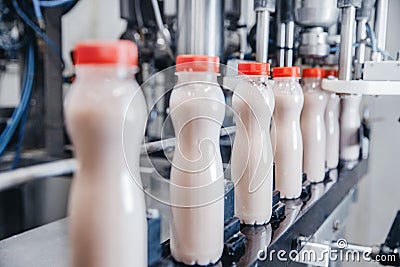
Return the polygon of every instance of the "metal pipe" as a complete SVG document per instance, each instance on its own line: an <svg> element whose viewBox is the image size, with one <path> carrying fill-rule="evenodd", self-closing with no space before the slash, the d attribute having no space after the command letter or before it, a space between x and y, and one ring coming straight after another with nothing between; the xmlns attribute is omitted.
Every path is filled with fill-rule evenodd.
<svg viewBox="0 0 400 267"><path fill-rule="evenodd" d="M156 152L175 147L175 138L167 138L169 139L165 139L157 141L146 143L142 146L141 150L141 154L148 154ZM234 126L230 126L232 127L221 128L220 135L221 136L231 135L236 132L236 127Z"/></svg>
<svg viewBox="0 0 400 267"><path fill-rule="evenodd" d="M46 44L44 52L44 94L45 108L43 116L44 116L45 130L45 148L49 156L60 157L64 156L64 148L65 142L64 138L63 99L63 88L62 65L61 58L54 55L54 51ZM47 36L53 41L56 47L62 48L61 35L61 19L63 12L63 7L56 7L58 8L53 8L51 12L45 12L46 32Z"/></svg>
<svg viewBox="0 0 400 267"><path fill-rule="evenodd" d="M257 25L256 34L257 38L256 47L256 60L259 62L267 62L268 58L268 53L269 31L269 25L270 15L268 11L266 10L258 10L260 11L256 11L257 21Z"/></svg>
<svg viewBox="0 0 400 267"><path fill-rule="evenodd" d="M224 36L223 23L224 1L218 0L179 0L178 3L177 27L178 25L177 38L177 54L193 54L215 56L223 57L223 50Z"/></svg>
<svg viewBox="0 0 400 267"><path fill-rule="evenodd" d="M377 0L376 16L375 27L375 31L377 42L377 47L385 52L386 48L386 38L387 28L388 6L388 0ZM375 51L372 56L373 60L380 61L382 61L383 57L383 56L380 52L376 51Z"/></svg>
<svg viewBox="0 0 400 267"><path fill-rule="evenodd" d="M350 251L354 251L365 255L369 254L370 256L373 250L374 249L370 246L366 246L353 244L346 244L346 247L342 247L335 242L333 242L332 241L331 246L332 249Z"/></svg>
<svg viewBox="0 0 400 267"><path fill-rule="evenodd" d="M0 191L5 189L25 183L34 180L43 178L48 177L60 176L70 174L77 169L77 163L75 159L66 159L64 160L54 161L54 162L36 165L33 166L20 168L13 171L6 172L0 173Z"/></svg>
<svg viewBox="0 0 400 267"><path fill-rule="evenodd" d="M357 21L356 41L358 44L355 51L355 79L358 79L357 80L362 78L362 65L364 64L365 60L366 45L365 45L364 41L367 37L366 24L368 20L367 18L363 18L363 19Z"/></svg>
<svg viewBox="0 0 400 267"><path fill-rule="evenodd" d="M67 159L55 161L48 163L35 165L33 166L20 168L16 170L0 173L0 191L9 188L20 185L27 182L39 179L58 176L67 175L71 174L77 169L78 165L76 160L72 158L73 159ZM164 150L175 146L175 138L170 138L168 139L146 143L142 146L141 150L141 154L148 154ZM230 127L222 128L220 132L220 136L232 135L236 130L235 125Z"/></svg>
<svg viewBox="0 0 400 267"><path fill-rule="evenodd" d="M285 23L279 23L277 26L277 64L279 67L283 67L285 64L285 41L286 35L285 30L286 32L286 27Z"/></svg>
<svg viewBox="0 0 400 267"><path fill-rule="evenodd" d="M294 37L294 21L290 21L285 24L285 66L289 66L290 68L293 64L293 57Z"/></svg>
<svg viewBox="0 0 400 267"><path fill-rule="evenodd" d="M351 81L352 61L352 55L354 39L355 17L355 12L356 10L354 6L348 6L343 8L342 9L342 13L341 36L340 50L339 61L339 72L338 76L339 80Z"/></svg>

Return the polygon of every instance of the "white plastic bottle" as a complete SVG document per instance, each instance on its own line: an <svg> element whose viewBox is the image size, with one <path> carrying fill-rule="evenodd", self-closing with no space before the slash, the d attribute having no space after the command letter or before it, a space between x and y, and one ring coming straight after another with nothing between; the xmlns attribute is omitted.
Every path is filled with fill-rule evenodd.
<svg viewBox="0 0 400 267"><path fill-rule="evenodd" d="M93 41L78 44L74 52L77 77L67 97L65 104L65 116L67 129L75 150L75 155L79 165L73 179L69 205L69 230L73 267L147 266L147 227L144 194L142 190L139 168L139 158L140 148L143 137L147 110L143 94L133 77L137 64L137 46L129 41Z"/></svg>
<svg viewBox="0 0 400 267"><path fill-rule="evenodd" d="M325 113L326 137L326 165L327 169L333 169L337 168L339 161L339 155L340 133L339 121L340 103L340 99L338 95L334 93L330 93L328 98L328 102ZM333 79L337 78L337 71L332 69L328 70L325 70L325 78Z"/></svg>
<svg viewBox="0 0 400 267"><path fill-rule="evenodd" d="M225 102L223 93L217 81L219 70L219 57L192 55L179 55L176 61L176 67L178 79L177 83L172 91L170 99L170 114L175 133L176 144L172 164L170 181L171 209L170 234L170 244L172 256L178 261L190 265L198 264L203 265L217 262L223 253L224 217L224 181L222 161L219 147L220 131L225 112Z"/></svg>
<svg viewBox="0 0 400 267"><path fill-rule="evenodd" d="M300 125L300 116L304 101L303 91L299 83L300 71L299 67L277 67L273 69L274 83L273 90L275 98L275 107L273 115L273 122L271 130L271 138L275 152L274 158L275 166L275 188L281 192L281 198L292 199L300 197L302 189L303 146L302 139L302 135Z"/></svg>
<svg viewBox="0 0 400 267"><path fill-rule="evenodd" d="M340 159L347 161L356 161L359 157L360 152L359 133L359 129L361 125L360 111L360 106L362 98L362 95L343 95L341 101L340 129Z"/></svg>
<svg viewBox="0 0 400 267"><path fill-rule="evenodd" d="M312 182L316 183L324 181L325 175L326 138L325 119L325 111L328 100L328 94L321 90L321 80L323 77L323 70L319 68L304 68L303 73L302 85L304 96L304 104L301 115L301 129L303 141L303 172L307 174L307 179Z"/></svg>
<svg viewBox="0 0 400 267"><path fill-rule="evenodd" d="M231 172L232 180L235 184L235 216L239 218L242 223L247 224L254 224L261 225L269 222L272 212L273 174L273 153L270 135L270 129L271 119L275 103L272 90L267 84L268 76L270 73L270 67L268 63L239 63L238 68L238 72L240 80L235 89L232 102L235 117L236 127L236 133L232 151L231 168Z"/></svg>

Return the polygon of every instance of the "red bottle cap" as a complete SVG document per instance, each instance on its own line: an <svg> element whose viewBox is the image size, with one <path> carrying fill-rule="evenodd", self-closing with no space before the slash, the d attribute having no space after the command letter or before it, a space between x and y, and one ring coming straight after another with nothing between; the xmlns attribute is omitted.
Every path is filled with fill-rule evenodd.
<svg viewBox="0 0 400 267"><path fill-rule="evenodd" d="M300 68L298 67L277 67L273 68L273 76L274 78L281 77L300 77Z"/></svg>
<svg viewBox="0 0 400 267"><path fill-rule="evenodd" d="M334 69L326 69L325 72L324 78L328 78L329 76L338 77L338 71Z"/></svg>
<svg viewBox="0 0 400 267"><path fill-rule="evenodd" d="M238 66L238 74L241 75L258 75L269 76L270 74L270 64L266 63L254 62L246 62L244 63L239 63Z"/></svg>
<svg viewBox="0 0 400 267"><path fill-rule="evenodd" d="M303 69L302 77L305 78L320 78L324 77L324 70L320 68L307 68Z"/></svg>
<svg viewBox="0 0 400 267"><path fill-rule="evenodd" d="M216 56L196 55L179 55L176 59L176 71L179 72L185 71L194 72L219 72L220 59Z"/></svg>
<svg viewBox="0 0 400 267"><path fill-rule="evenodd" d="M76 65L86 65L90 64L111 65L116 64L114 65L138 66L138 51L137 46L134 42L126 40L120 40L118 41L88 41L82 42L77 44L73 53L74 61Z"/></svg>

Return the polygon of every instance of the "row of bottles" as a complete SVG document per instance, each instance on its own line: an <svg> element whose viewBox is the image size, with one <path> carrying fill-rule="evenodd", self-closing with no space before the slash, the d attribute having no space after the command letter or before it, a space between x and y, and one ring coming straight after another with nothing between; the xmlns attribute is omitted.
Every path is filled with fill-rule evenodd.
<svg viewBox="0 0 400 267"><path fill-rule="evenodd" d="M79 44L74 51L77 78L66 99L65 108L66 127L75 149L75 155L79 165L73 181L70 199L70 240L72 247L73 267L147 266L147 230L144 195L139 170L140 149L145 130L146 116L146 106L142 91L133 77L137 66L137 46L129 41L113 42L87 42ZM309 181L320 182L324 180L326 160L328 168L336 168L338 160L338 97L322 91L319 84L325 73L320 69L304 69L303 74L303 87L299 84L300 72L299 67L280 67L273 70L274 84L272 88L268 85L269 63L239 63L238 70L238 83L235 89L232 103L236 124L236 135L232 150L231 175L235 185L235 215L245 224L264 224L269 222L272 213L273 167L275 162L275 186L284 198L292 199L300 196L302 187L302 173L307 172ZM172 255L177 261L192 265L205 265L217 262L222 255L224 242L224 174L219 145L220 131L225 114L225 98L217 80L219 75L219 57L189 55L179 55L176 60L176 70L177 82L170 96L170 114L175 133L176 142L170 177L170 246Z"/></svg>

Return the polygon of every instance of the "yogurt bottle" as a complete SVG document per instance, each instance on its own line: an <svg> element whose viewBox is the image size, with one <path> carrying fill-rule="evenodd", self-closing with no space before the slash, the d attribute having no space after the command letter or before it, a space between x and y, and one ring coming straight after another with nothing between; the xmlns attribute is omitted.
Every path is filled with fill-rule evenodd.
<svg viewBox="0 0 400 267"><path fill-rule="evenodd" d="M225 110L225 102L223 93L217 81L219 70L219 58L199 55L179 55L176 60L176 74L178 78L177 83L172 91L170 99L170 114L175 133L176 144L172 164L170 182L171 209L170 232L170 241L171 253L175 260L190 265L206 265L217 262L222 255L224 243L224 176L219 144L221 126L224 118Z"/></svg>
<svg viewBox="0 0 400 267"><path fill-rule="evenodd" d="M327 169L333 169L337 168L339 161L339 155L340 133L339 121L340 105L340 100L339 96L335 93L329 93L328 102L325 113L326 140L326 165ZM332 79L337 79L337 71L333 69L325 70L325 78Z"/></svg>
<svg viewBox="0 0 400 267"><path fill-rule="evenodd" d="M75 156L78 163L78 168L73 179L69 202L69 232L73 267L147 266L147 226L144 194L142 190L139 168L140 147L144 134L147 109L143 94L134 78L138 58L136 45L129 41L92 41L78 44L74 52L77 77L65 100L65 115L67 130L75 149ZM124 150L130 152L125 155Z"/></svg>
<svg viewBox="0 0 400 267"><path fill-rule="evenodd" d="M275 164L275 188L279 190L282 198L293 199L300 197L302 189L303 146L300 124L300 118L301 112L304 102L304 97L302 89L299 83L300 71L299 67L277 67L273 69L274 84L273 89L275 100L275 108L273 114L273 122L271 130L271 138L273 146L275 150L274 160Z"/></svg>
<svg viewBox="0 0 400 267"><path fill-rule="evenodd" d="M270 67L268 63L239 63L238 68L238 72L240 80L235 89L232 102L233 109L235 114L236 128L236 133L232 151L231 168L231 172L232 180L235 184L235 214L243 224L255 224L260 225L269 222L272 212L273 176L273 153L270 135L270 129L271 119L275 104L272 90L267 83L268 77L270 73Z"/></svg>
<svg viewBox="0 0 400 267"><path fill-rule="evenodd" d="M315 183L324 181L325 175L326 138L325 119L325 111L328 100L328 94L321 90L321 80L323 77L323 70L319 68L304 68L302 78L302 84L304 96L304 105L301 114L301 129L303 141L303 172L307 174L307 179L310 181Z"/></svg>
<svg viewBox="0 0 400 267"><path fill-rule="evenodd" d="M359 133L359 129L361 125L360 111L360 106L362 98L362 95L343 95L341 101L340 129L340 159L347 161L353 162L358 160L360 152Z"/></svg>

